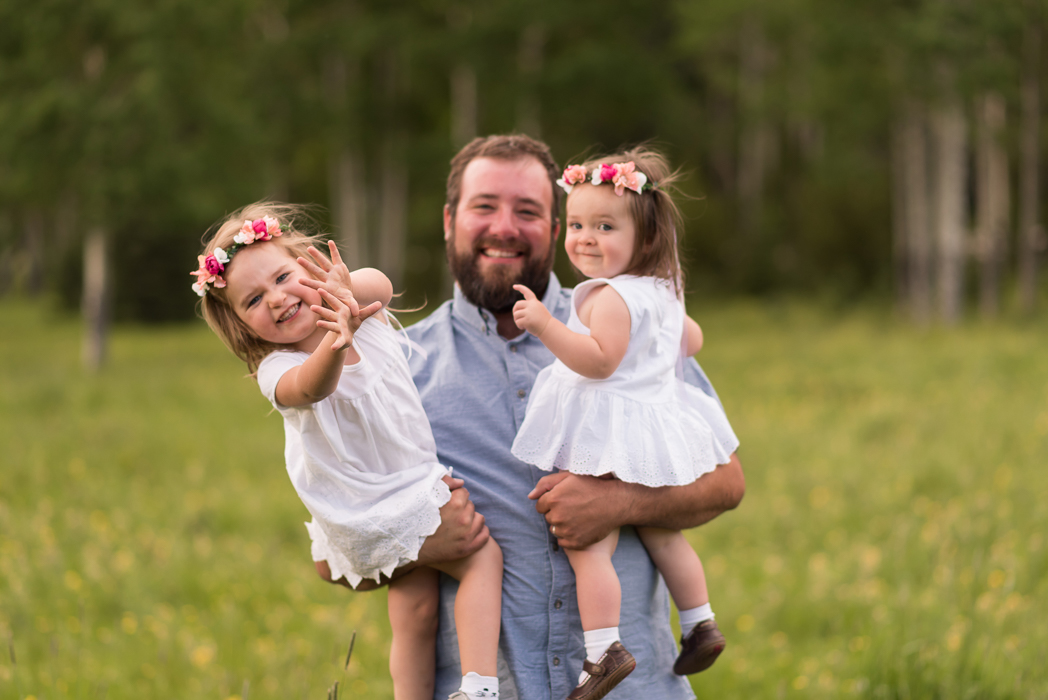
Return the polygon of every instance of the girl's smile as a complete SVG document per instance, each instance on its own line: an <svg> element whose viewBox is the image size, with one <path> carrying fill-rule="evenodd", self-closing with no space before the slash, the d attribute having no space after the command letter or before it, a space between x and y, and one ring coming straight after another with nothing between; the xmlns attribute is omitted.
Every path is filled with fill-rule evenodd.
<svg viewBox="0 0 1048 700"><path fill-rule="evenodd" d="M305 269L276 241L257 244L241 249L231 263L225 276L227 282L226 293L234 311L260 339L269 342L311 352L327 332L315 325L319 317L308 307L322 303L316 291L299 283L300 279L309 276Z"/></svg>
<svg viewBox="0 0 1048 700"><path fill-rule="evenodd" d="M634 222L628 207L627 196L616 195L612 187L604 185L595 186L587 183L577 185L568 197L565 248L571 263L588 278L612 278L627 271L632 260L636 237Z"/></svg>

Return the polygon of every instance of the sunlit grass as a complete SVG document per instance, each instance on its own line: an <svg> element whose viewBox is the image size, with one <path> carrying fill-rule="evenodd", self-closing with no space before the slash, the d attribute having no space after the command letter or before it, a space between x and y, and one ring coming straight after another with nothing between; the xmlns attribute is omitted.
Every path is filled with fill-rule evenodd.
<svg viewBox="0 0 1048 700"><path fill-rule="evenodd" d="M691 305L708 336L700 359L714 381L740 436L749 489L741 507L691 534L708 570L713 606L730 645L720 662L692 680L699 697L1036 698L1048 696L1048 544L1048 459L1048 329L1035 325L969 325L956 330L917 331L871 309L838 317L801 304L770 307L735 303L714 308ZM79 364L79 327L35 305L0 300L0 446L0 698L324 698L336 679L343 697L392 698L385 661L389 634L383 593L355 595L320 582L311 567L304 511L283 471L283 426L242 368L204 327L120 328L114 333L109 366L97 376L84 375ZM352 631L359 633L349 670L342 669Z"/></svg>

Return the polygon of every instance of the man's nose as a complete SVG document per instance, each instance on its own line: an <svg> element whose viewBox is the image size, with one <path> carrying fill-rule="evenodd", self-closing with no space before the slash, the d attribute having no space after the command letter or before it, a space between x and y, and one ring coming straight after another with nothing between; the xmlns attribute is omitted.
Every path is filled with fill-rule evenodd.
<svg viewBox="0 0 1048 700"><path fill-rule="evenodd" d="M497 235L506 236L513 236L517 235L518 231L512 209L508 207L498 207L489 228L490 232Z"/></svg>

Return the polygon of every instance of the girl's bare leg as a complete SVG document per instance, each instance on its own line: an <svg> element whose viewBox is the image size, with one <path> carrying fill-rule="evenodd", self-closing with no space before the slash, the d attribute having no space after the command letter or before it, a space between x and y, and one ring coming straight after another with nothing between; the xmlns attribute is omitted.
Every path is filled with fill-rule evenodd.
<svg viewBox="0 0 1048 700"><path fill-rule="evenodd" d="M619 626L621 601L621 589L619 579L612 563L611 558L617 546L619 534L617 528L604 539L582 550L564 549L575 574L578 597L578 603L583 631L589 631Z"/></svg>
<svg viewBox="0 0 1048 700"><path fill-rule="evenodd" d="M637 531L651 558L665 580L670 593L678 610L687 610L704 605L710 601L703 566L697 554L688 542L681 531L649 527L639 527Z"/></svg>
<svg viewBox="0 0 1048 700"><path fill-rule="evenodd" d="M439 595L439 572L427 567L418 567L407 574L390 582L388 594L388 611L393 635L390 656L390 670L394 686L394 700L432 700L434 694L436 637L438 621Z"/></svg>
<svg viewBox="0 0 1048 700"><path fill-rule="evenodd" d="M497 677L497 654L500 629L503 561L501 549L492 538L481 549L468 557L452 562L434 565L438 569L457 579L460 583L456 599L454 615L459 644L462 675L473 672L481 676Z"/></svg>

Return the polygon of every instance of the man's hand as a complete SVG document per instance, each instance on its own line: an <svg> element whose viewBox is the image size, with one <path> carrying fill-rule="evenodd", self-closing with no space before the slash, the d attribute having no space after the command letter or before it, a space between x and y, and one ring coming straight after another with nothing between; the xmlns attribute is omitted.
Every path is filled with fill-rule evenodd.
<svg viewBox="0 0 1048 700"><path fill-rule="evenodd" d="M516 302L513 308L513 317L517 327L530 332L537 337L540 337L552 318L551 314L541 301L537 299L533 291L526 286L517 284L512 287L524 296L523 300Z"/></svg>
<svg viewBox="0 0 1048 700"><path fill-rule="evenodd" d="M417 565L428 565L438 562L445 562L457 560L476 552L488 541L490 534L483 515L477 514L462 480L447 476L443 479L451 490L451 500L440 509L441 523L437 530L424 541L417 560Z"/></svg>
<svg viewBox="0 0 1048 700"><path fill-rule="evenodd" d="M558 472L542 478L528 495L529 499L536 500L536 509L546 517L560 546L571 549L581 549L605 538L612 530L625 524L620 518L625 511L627 493L623 483L617 480L572 474L568 472Z"/></svg>

